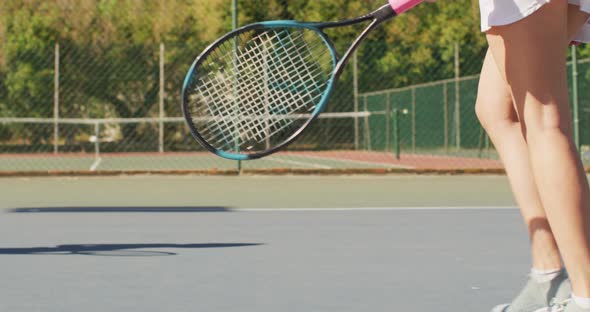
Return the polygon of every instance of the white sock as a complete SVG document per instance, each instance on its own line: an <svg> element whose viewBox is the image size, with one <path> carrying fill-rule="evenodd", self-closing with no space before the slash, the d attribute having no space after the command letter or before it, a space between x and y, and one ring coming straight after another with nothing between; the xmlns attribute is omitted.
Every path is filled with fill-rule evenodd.
<svg viewBox="0 0 590 312"><path fill-rule="evenodd" d="M572 298L577 305L581 308L586 309L590 309L590 298L586 298L575 296L577 295L572 294Z"/></svg>
<svg viewBox="0 0 590 312"><path fill-rule="evenodd" d="M538 270L534 268L532 269L531 270L531 277L538 283L543 283L551 281L557 277L561 274L562 270L561 268L557 269L547 270Z"/></svg>

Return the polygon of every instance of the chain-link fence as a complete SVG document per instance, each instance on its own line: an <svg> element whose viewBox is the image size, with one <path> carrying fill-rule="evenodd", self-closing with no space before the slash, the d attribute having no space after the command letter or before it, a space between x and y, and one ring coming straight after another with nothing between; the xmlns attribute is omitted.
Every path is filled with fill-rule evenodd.
<svg viewBox="0 0 590 312"><path fill-rule="evenodd" d="M0 19L0 91L0 172L71 171L246 170L305 169L309 170L424 169L494 169L502 167L491 143L475 117L474 106L479 71L486 47L469 39L445 44L413 44L417 48L409 51L386 28L376 32L360 49L343 75L325 114L286 151L261 160L241 163L221 159L207 153L190 137L180 112L180 91L185 74L193 60L210 41L231 28L230 4L217 0L225 10L196 23L210 23L208 30L185 25L190 18L178 24L174 23L175 14L164 22L148 21L117 25L117 11L124 9L124 5L91 1L72 2L70 11L86 5L76 16L94 19L95 23L105 23L99 32L84 33L92 26L81 19L76 25L62 25L58 22L35 19L33 8L18 10L18 1L9 1L7 7L14 14ZM590 146L590 95L584 92L590 81L590 63L583 59L578 63L579 124L581 143ZM336 34L334 38L340 51L350 43L350 34ZM169 27L165 35L154 35L153 28ZM42 7L40 11L63 12ZM30 18L28 23L23 22L18 18ZM70 27L66 32L56 26Z"/></svg>

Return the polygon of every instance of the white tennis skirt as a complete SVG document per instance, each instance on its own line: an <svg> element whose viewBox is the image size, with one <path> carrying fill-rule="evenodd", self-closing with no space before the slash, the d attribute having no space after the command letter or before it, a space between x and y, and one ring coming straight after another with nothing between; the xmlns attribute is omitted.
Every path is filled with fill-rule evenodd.
<svg viewBox="0 0 590 312"><path fill-rule="evenodd" d="M530 15L551 0L480 0L481 18L481 27L484 32L495 26L507 25L518 21ZM575 41L582 42L590 42L590 24L586 24L578 35ZM580 10L590 13L590 0L569 0L569 3L575 5L580 6Z"/></svg>

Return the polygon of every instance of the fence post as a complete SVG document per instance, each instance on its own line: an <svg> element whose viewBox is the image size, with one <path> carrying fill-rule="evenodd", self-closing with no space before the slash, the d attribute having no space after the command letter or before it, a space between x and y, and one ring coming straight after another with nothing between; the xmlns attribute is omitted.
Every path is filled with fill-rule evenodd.
<svg viewBox="0 0 590 312"><path fill-rule="evenodd" d="M385 135L385 150L386 152L390 152L390 143L391 139L390 136L391 127L390 123L390 118L392 113L391 108L391 95L388 91L386 94L386 116L385 120L386 124Z"/></svg>
<svg viewBox="0 0 590 312"><path fill-rule="evenodd" d="M165 74L164 70L165 62L165 47L162 42L160 45L160 67L159 73L160 71L159 94L159 152L162 153L164 152L164 123L165 111L164 107L165 93Z"/></svg>
<svg viewBox="0 0 590 312"><path fill-rule="evenodd" d="M232 0L232 8L231 6L232 14L232 30L236 30L238 28L239 24L239 7L238 0ZM242 161L238 159L237 164L237 168L236 168L239 174L243 173L242 172ZM238 43L236 38L234 42L234 52L237 54Z"/></svg>
<svg viewBox="0 0 590 312"><path fill-rule="evenodd" d="M460 99L460 61L459 44L457 41L455 44L455 104L455 122L456 132L455 130L456 138L456 145L457 149L461 149L461 121L460 110L461 106Z"/></svg>
<svg viewBox="0 0 590 312"><path fill-rule="evenodd" d="M571 49L572 59L572 73L573 105L574 136L575 144L579 152L581 151L581 144L579 126L580 121L579 112L579 102L578 69L577 48L574 44Z"/></svg>
<svg viewBox="0 0 590 312"><path fill-rule="evenodd" d="M358 89L358 63L357 52L355 51L353 55L353 80L354 88L353 86L354 92L354 113L358 113L359 108ZM355 150L359 150L359 123L358 116L354 116L354 138Z"/></svg>
<svg viewBox="0 0 590 312"><path fill-rule="evenodd" d="M54 154L58 154L59 150L59 82L60 72L59 74L60 66L60 48L59 43L55 43L54 62L54 110L53 114L54 124Z"/></svg>
<svg viewBox="0 0 590 312"><path fill-rule="evenodd" d="M232 3L232 28L233 30L237 29L238 25L238 0L233 0Z"/></svg>
<svg viewBox="0 0 590 312"><path fill-rule="evenodd" d="M412 100L411 98L412 112L412 150L415 154L416 148L416 134L417 130L416 121L416 89L414 86L411 90L411 94Z"/></svg>
<svg viewBox="0 0 590 312"><path fill-rule="evenodd" d="M449 145L449 128L448 107L448 87L446 82L444 82L443 87L443 107L444 129L444 145L445 151L448 155Z"/></svg>

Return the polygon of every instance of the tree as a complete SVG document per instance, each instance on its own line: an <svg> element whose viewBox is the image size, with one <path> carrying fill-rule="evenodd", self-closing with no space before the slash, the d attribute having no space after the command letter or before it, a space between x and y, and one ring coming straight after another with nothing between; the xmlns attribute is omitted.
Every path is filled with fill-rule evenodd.
<svg viewBox="0 0 590 312"><path fill-rule="evenodd" d="M156 116L159 91L159 43L166 45L166 110L168 115L179 116L179 93L184 76L192 60L211 42L231 28L230 0L13 0L0 2L0 35L0 107L2 116L50 117L52 113L54 43L59 43L61 51L61 116L84 118L109 117L135 117ZM372 34L359 50L360 82L361 91L376 90L453 77L454 73L453 60L455 43L460 42L463 74L478 73L486 43L479 31L476 0L439 1L436 5L423 5L380 28ZM250 1L240 0L240 24L272 19L292 19L312 21L328 21L354 17L383 5L381 0L264 0ZM338 85L339 105L333 107L338 110L352 110L352 73L347 69ZM354 26L327 31L334 41L339 52L343 53L362 28ZM147 130L129 124L122 129L126 137L138 136ZM34 141L48 140L47 134L42 131L34 135Z"/></svg>

